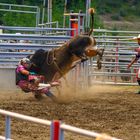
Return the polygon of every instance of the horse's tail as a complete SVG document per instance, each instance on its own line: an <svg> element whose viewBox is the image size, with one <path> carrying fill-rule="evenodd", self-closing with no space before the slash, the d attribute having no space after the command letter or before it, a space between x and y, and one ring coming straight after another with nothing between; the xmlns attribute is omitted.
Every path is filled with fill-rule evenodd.
<svg viewBox="0 0 140 140"><path fill-rule="evenodd" d="M95 12L94 8L90 8L89 11L90 16L91 15L90 19L91 17L91 26L90 30L88 34L90 36L92 34L94 27L94 12Z"/></svg>

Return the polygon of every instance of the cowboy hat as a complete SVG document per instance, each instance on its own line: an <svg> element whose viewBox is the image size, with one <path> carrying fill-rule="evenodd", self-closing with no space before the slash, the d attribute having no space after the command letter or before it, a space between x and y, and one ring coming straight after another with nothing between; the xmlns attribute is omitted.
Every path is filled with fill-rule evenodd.
<svg viewBox="0 0 140 140"><path fill-rule="evenodd" d="M137 37L133 37L132 40L140 40L140 33Z"/></svg>

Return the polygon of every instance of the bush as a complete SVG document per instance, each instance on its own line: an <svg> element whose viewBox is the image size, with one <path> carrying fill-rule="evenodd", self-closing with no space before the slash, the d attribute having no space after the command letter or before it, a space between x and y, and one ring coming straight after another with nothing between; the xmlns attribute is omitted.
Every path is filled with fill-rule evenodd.
<svg viewBox="0 0 140 140"><path fill-rule="evenodd" d="M120 16L118 13L113 15L111 17L112 20L120 20Z"/></svg>
<svg viewBox="0 0 140 140"><path fill-rule="evenodd" d="M125 9L121 9L119 13L121 14L119 15L123 17L127 16L127 11Z"/></svg>

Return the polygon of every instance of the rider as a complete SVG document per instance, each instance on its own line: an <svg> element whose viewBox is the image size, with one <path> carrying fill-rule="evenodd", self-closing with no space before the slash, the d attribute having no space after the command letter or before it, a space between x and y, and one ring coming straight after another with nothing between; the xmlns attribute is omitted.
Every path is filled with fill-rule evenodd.
<svg viewBox="0 0 140 140"><path fill-rule="evenodd" d="M136 62L137 62L140 57L140 47L138 48L135 49L135 50L137 53L133 59L131 60L130 65L129 63L127 67L128 69ZM140 67L137 74L137 81L140 86ZM133 40L137 40L138 45L140 46L140 35L139 33L138 37L134 37ZM138 91L138 94L140 94L140 91Z"/></svg>
<svg viewBox="0 0 140 140"><path fill-rule="evenodd" d="M30 72L29 69L31 66L30 60L28 58L24 58L20 60L19 64L16 69L16 85L18 85L23 91L28 92L32 91L33 89L34 87L35 89L35 85L32 81L32 83L28 81L28 76L31 74L35 74L34 72Z"/></svg>
<svg viewBox="0 0 140 140"><path fill-rule="evenodd" d="M48 96L51 97L53 96L54 98L54 96L49 90L51 86L46 88L42 90L41 88L39 91L38 87L39 83L40 83L41 79L36 78L38 77L33 78L35 79L29 80L29 75L35 75L35 72L33 72L29 71L30 67L31 67L31 63L29 59L27 58L22 58L24 59L20 60L19 64L16 69L16 85L17 85L25 92L32 92L36 93L39 92L44 93Z"/></svg>

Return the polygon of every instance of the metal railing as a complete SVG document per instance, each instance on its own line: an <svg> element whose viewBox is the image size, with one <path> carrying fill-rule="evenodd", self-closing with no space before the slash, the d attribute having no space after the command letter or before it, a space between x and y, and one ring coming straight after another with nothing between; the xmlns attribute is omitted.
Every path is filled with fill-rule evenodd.
<svg viewBox="0 0 140 140"><path fill-rule="evenodd" d="M101 47L105 48L105 50L102 63L103 63L103 68L99 71L97 71L96 66L96 57L92 59L87 63L84 66L84 76L83 80L86 86L88 81L88 77L90 80L97 80L96 72L100 72L98 74L99 77L103 77L99 80L104 83L105 78L107 82L114 82L114 84L123 82L124 84L128 83L132 84L135 83L136 85L136 80L135 76L137 69L138 71L139 62L135 64L131 67L129 71L127 70L127 66L130 62L132 57L135 56L136 52L134 52L134 48L138 47L138 44L134 41L128 40L130 34L130 38L131 38L135 36L140 32L134 31L117 31L101 30L102 29L95 31L96 36L97 44L99 48ZM30 43L0 43L0 51L1 49L0 58L0 64L2 64L5 68L8 63L8 57L10 57L15 58L9 61L10 66L11 65L13 60L13 65L15 65L15 59L17 59L18 60L22 57L27 55L29 53L23 52L24 53L17 52L18 50L25 49L26 51L30 50L31 52L37 50L37 49L42 48L46 50L50 50L52 48L61 46L63 43L71 38L71 36L63 36L61 35L57 36L57 35L51 36L36 34L23 34L19 35L15 34L0 34L0 38L5 41L6 40L28 40L33 41L29 44ZM20 27L5 27L1 26L0 28L14 30L34 30L43 31L52 30L53 32L53 28L44 28ZM11 52L6 52L8 53L2 52L7 50L12 48L15 53ZM113 34L113 40L112 40L110 33L117 33L116 38ZM120 40L117 38L121 38L121 39L125 38L127 40ZM62 29L58 28L55 30L64 30ZM111 74L108 72L113 72L113 74ZM105 73L107 72L109 73L107 74L102 74ZM128 79L125 82L124 79ZM123 74L127 73L127 75ZM103 38L102 36L103 33ZM121 78L124 77L126 78Z"/></svg>
<svg viewBox="0 0 140 140"><path fill-rule="evenodd" d="M49 50L53 48L56 48L62 46L59 44L41 44L27 43L0 43L0 49L1 51L4 50L2 51L6 50L5 51L9 49L12 50L22 50L23 49L28 51L29 50L36 50L40 49Z"/></svg>
<svg viewBox="0 0 140 140"><path fill-rule="evenodd" d="M129 63L130 63L132 59L137 53L135 52L134 51L135 48L139 47L137 41L132 40L132 38L138 36L139 33L140 35L140 31L114 31L103 29L94 29L94 35L96 39L98 47L101 47L105 49L105 50L102 62L102 68L101 70L97 70L96 65L97 67L96 62L94 57L90 62L89 60L88 71L88 77L87 81L89 81L90 78L91 83L98 81L98 83L103 83L101 84L109 83L120 84L121 82L121 85L138 85L136 79L136 73L139 68L139 66L140 62L138 61L137 63L133 64L131 68L128 71L127 67Z"/></svg>
<svg viewBox="0 0 140 140"><path fill-rule="evenodd" d="M26 27L16 27L4 26L0 26L0 29L6 30L19 31L34 31L34 34L20 34L5 34L7 33L0 34L0 63L1 67L6 67L7 69L7 64L9 69L10 65L12 67L17 65L19 60L22 58L27 56L28 55L33 54L35 50L42 49L47 50L47 51L52 49L55 48L62 46L63 43L71 38L71 36L65 35L44 35L40 34L40 32L45 32L52 31L52 32L56 31L61 31L72 32L70 31L74 29L64 28L52 28ZM38 33L39 34L36 34L36 30Z"/></svg>
<svg viewBox="0 0 140 140"><path fill-rule="evenodd" d="M76 33L76 29L72 28L57 28L59 27L55 28L43 27L21 27L7 26L0 26L0 30L1 28L4 32L9 31L14 31L16 34L17 31L22 33L23 31L25 33L26 31L28 35L29 34L32 32L36 34L36 33L39 34L45 34L52 33L63 32L64 35L70 35L70 32L73 31L74 31L75 35Z"/></svg>
<svg viewBox="0 0 140 140"><path fill-rule="evenodd" d="M100 138L108 140L122 140L114 137L108 136L107 136L97 133L96 132L83 129L78 128L70 125L65 125L67 124L62 123L59 121L52 121L52 122L48 120L45 120L33 117L20 114L12 112L7 111L0 109L0 114L5 116L6 117L6 121L5 125L6 123L5 133L6 131L5 136L6 140L9 140L11 137L11 119L12 117L15 118L26 121L32 122L38 124L47 126L51 126L51 140L64 140L64 131L67 131L81 135L91 138ZM57 133L58 135L58 136L56 135ZM55 135L55 139L54 137Z"/></svg>
<svg viewBox="0 0 140 140"><path fill-rule="evenodd" d="M72 37L70 36L63 36L65 35L61 36L51 36L43 35L37 34L39 35L35 34L29 34L31 35L23 34L18 35L16 34L0 34L0 39L3 40L28 40L43 41L54 41L55 39L55 43L57 41L66 41Z"/></svg>
<svg viewBox="0 0 140 140"><path fill-rule="evenodd" d="M4 8L0 8L0 11L11 12L26 13L32 14L36 14L36 27L39 23L40 17L40 8L37 6L33 6L23 5L9 4L4 3L0 3L0 6ZM28 8L28 10L25 10L25 8Z"/></svg>

